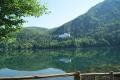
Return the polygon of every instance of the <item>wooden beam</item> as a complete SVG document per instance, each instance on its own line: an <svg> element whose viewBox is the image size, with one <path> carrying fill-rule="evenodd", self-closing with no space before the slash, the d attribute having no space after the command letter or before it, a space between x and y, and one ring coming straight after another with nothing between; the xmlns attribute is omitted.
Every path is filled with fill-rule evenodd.
<svg viewBox="0 0 120 80"><path fill-rule="evenodd" d="M0 80L15 80L28 79L34 79L47 78L55 77L59 77L72 76L76 75L76 72L72 73L68 73L58 74L46 75L37 75L27 76L15 77L8 77L2 78L1 76Z"/></svg>
<svg viewBox="0 0 120 80"><path fill-rule="evenodd" d="M111 73L83 73L79 75L84 76L94 76L94 75L98 76L109 75ZM120 75L120 72L115 72L112 74L116 75Z"/></svg>

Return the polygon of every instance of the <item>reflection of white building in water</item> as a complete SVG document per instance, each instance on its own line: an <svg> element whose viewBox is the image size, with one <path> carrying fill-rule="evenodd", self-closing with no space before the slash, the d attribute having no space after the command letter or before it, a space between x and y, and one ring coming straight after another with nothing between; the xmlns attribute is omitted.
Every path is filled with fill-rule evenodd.
<svg viewBox="0 0 120 80"><path fill-rule="evenodd" d="M65 63L71 63L71 57L70 59L68 58L62 58L58 60Z"/></svg>
<svg viewBox="0 0 120 80"><path fill-rule="evenodd" d="M69 38L71 35L69 33L65 33L58 36L60 38Z"/></svg>

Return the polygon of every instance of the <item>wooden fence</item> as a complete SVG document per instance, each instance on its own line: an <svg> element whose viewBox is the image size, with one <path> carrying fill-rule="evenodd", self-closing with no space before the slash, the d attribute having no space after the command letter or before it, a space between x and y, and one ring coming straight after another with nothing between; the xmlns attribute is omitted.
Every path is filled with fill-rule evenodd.
<svg viewBox="0 0 120 80"><path fill-rule="evenodd" d="M29 76L15 77L0 77L0 80L29 80L34 79L49 78L64 77L73 76L74 78L74 80L120 80L120 72L116 72L102 73L86 73L80 74L80 72L74 72L70 73L59 74L45 75L35 75ZM102 77L104 78L101 78Z"/></svg>

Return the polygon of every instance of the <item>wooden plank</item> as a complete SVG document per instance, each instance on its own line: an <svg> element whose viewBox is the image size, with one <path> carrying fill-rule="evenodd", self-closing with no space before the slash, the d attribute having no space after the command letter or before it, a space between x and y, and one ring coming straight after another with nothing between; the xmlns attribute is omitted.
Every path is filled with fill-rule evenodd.
<svg viewBox="0 0 120 80"><path fill-rule="evenodd" d="M58 74L46 75L37 75L27 76L15 77L7 77L3 78L5 77L2 78L1 76L0 80L15 80L28 79L36 79L45 78L58 77L62 77L69 76L73 76L77 73L73 72L75 73L68 73Z"/></svg>
<svg viewBox="0 0 120 80"><path fill-rule="evenodd" d="M83 76L92 76L97 75L95 76L104 75L109 75L109 73L84 73L80 75Z"/></svg>
<svg viewBox="0 0 120 80"><path fill-rule="evenodd" d="M95 76L93 75L98 76L102 76L109 75L109 73L83 73L79 75L84 76ZM120 75L120 72L115 72L112 74L116 75Z"/></svg>

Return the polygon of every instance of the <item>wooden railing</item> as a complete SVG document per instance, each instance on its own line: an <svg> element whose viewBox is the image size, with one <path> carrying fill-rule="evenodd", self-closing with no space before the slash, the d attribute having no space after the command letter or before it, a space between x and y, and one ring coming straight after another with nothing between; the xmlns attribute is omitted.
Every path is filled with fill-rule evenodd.
<svg viewBox="0 0 120 80"><path fill-rule="evenodd" d="M72 72L74 73L69 73L59 74L45 75L35 75L29 76L15 77L0 77L0 80L26 80L35 79L48 78L62 77L64 77L73 76L74 78L74 80L120 80L120 72L116 72L102 73L86 73L80 74L80 72ZM98 79L100 78L97 79L98 76L101 77L105 78L103 79Z"/></svg>
<svg viewBox="0 0 120 80"><path fill-rule="evenodd" d="M71 73L58 74L44 75L36 75L30 76L18 77L14 77L10 78L12 77L0 78L0 80L22 80L31 79L35 79L48 78L60 77L73 76L74 76L74 80L80 80L80 72L75 72Z"/></svg>

